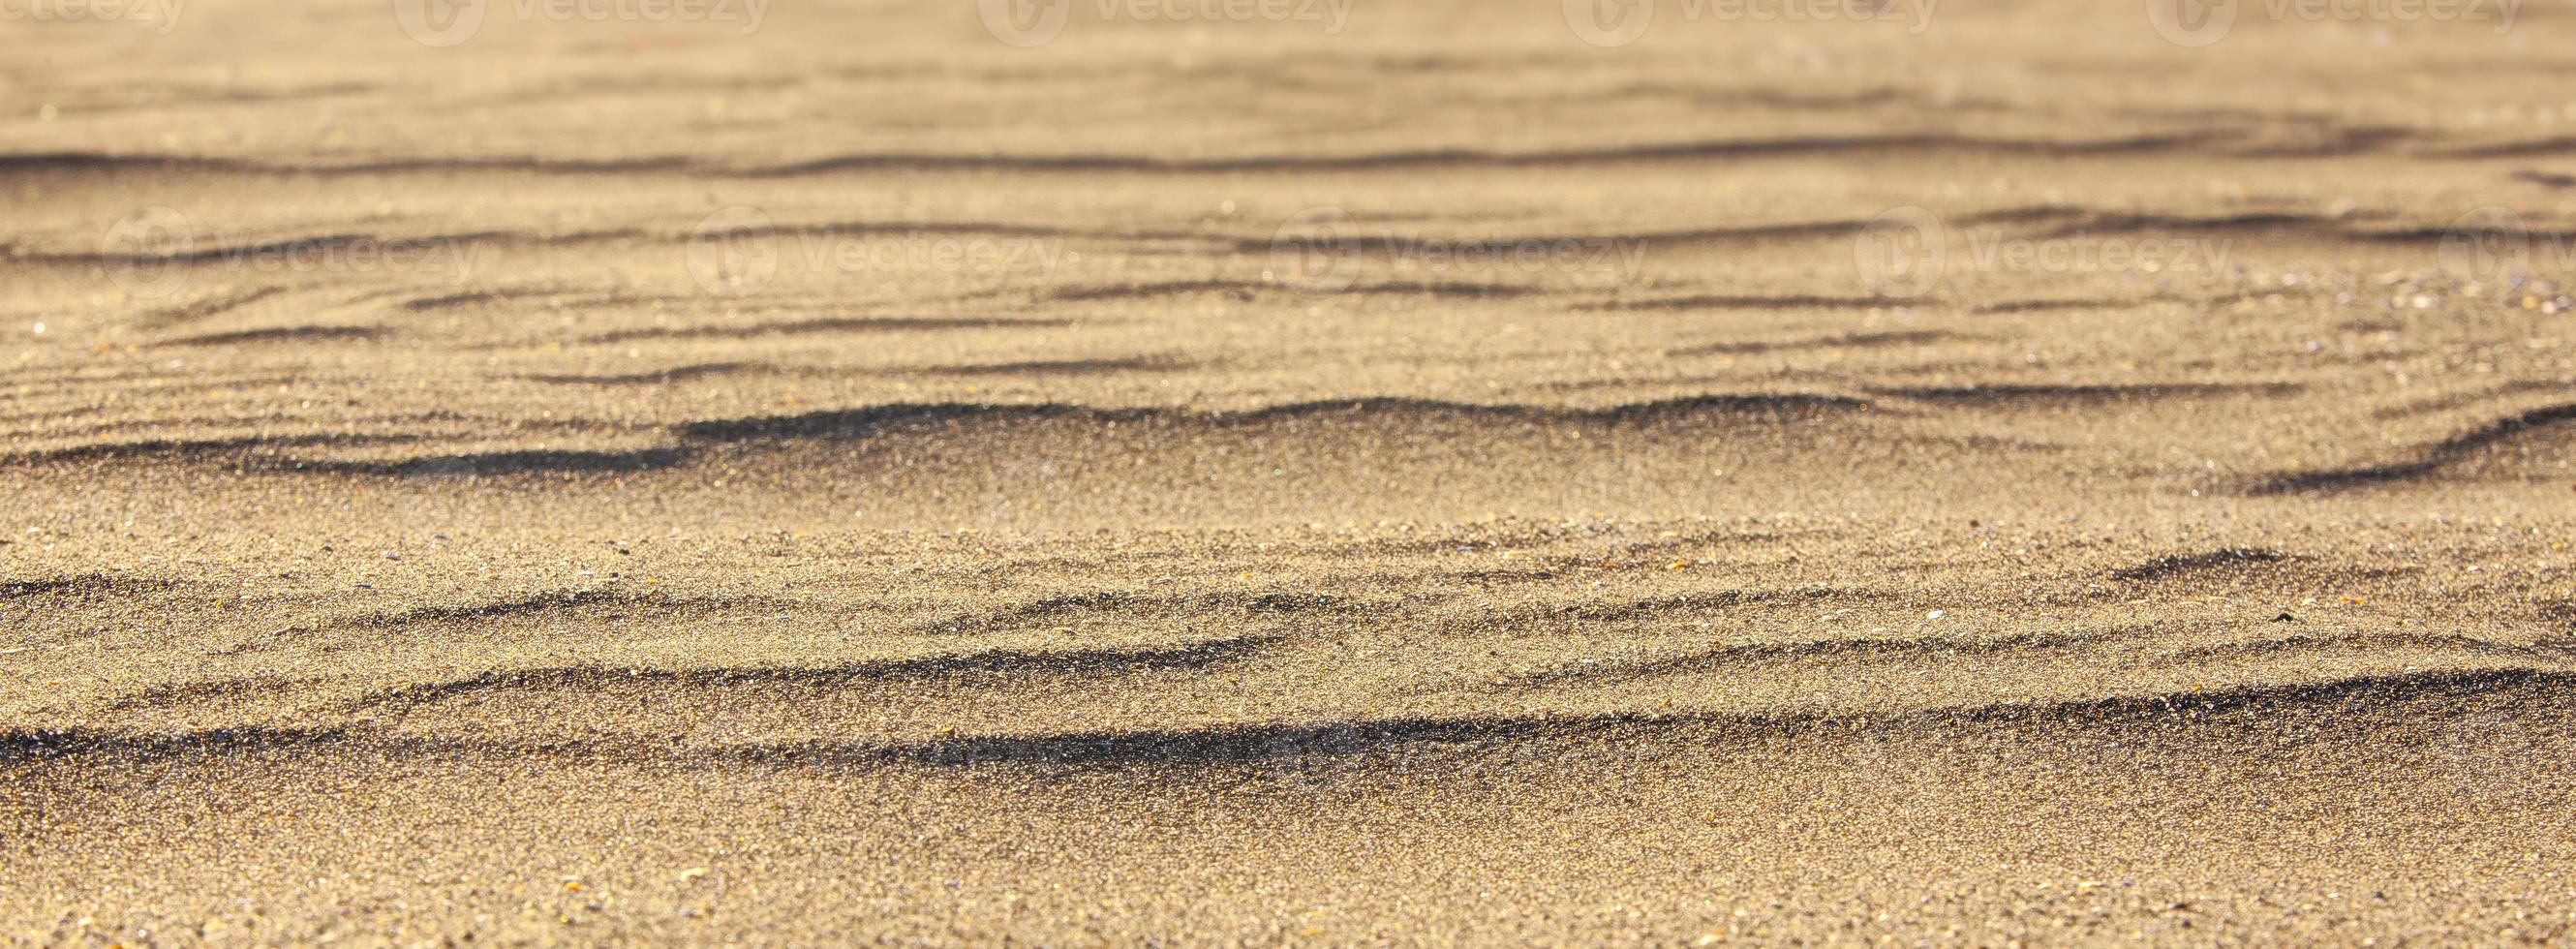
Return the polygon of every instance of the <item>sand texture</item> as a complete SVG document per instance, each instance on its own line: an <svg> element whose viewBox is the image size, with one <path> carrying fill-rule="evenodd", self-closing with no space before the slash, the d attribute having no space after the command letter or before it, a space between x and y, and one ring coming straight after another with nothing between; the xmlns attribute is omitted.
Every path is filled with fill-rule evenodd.
<svg viewBox="0 0 2576 949"><path fill-rule="evenodd" d="M1666 0L1635 42L1602 46L1568 23L1581 3L1353 0L1267 21L1185 21L1075 0L1060 36L1022 48L998 41L973 3L764 3L760 22L564 17L501 0L456 44L417 42L381 0L193 0L174 22L0 22L0 752L0 939L62 945L539 944L2559 944L2576 940L2576 269L2576 6L2533 1L2496 23L2296 20L2249 0L2215 43L2169 42L2140 0L1897 5L1866 22L1693 18Z"/></svg>

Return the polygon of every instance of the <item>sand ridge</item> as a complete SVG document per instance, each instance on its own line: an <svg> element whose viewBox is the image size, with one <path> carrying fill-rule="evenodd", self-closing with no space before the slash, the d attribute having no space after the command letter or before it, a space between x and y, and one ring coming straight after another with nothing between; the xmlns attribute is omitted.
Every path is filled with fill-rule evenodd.
<svg viewBox="0 0 2576 949"><path fill-rule="evenodd" d="M763 5L762 19L586 20L497 4L454 46L419 42L379 4L193 0L168 31L28 21L0 116L0 869L0 934L34 944L824 944L2566 943L2576 923L2569 684L2576 681L2576 305L2559 8L2528 5L2514 22L2309 23L2247 6L2222 42L2178 46L2131 2L1935 8L1929 20L1734 23L1660 5L1633 44L1594 44L1555 2L1349 4L1345 20L1194 23L1074 2L1060 38L1001 43L970 6Z"/></svg>

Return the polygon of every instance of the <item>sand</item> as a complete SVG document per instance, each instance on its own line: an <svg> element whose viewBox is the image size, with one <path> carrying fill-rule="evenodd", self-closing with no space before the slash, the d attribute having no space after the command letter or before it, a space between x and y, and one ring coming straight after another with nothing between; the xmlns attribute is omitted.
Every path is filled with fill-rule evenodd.
<svg viewBox="0 0 2576 949"><path fill-rule="evenodd" d="M2249 3L2216 43L2170 43L2136 2L1890 8L1893 19L1753 22L1662 5L1634 43L1596 46L1552 2L1353 4L1218 23L1076 2L1059 37L1006 45L967 4L723 6L673 23L497 3L453 46L417 42L382 2L195 0L172 21L10 21L0 133L0 935L39 944L839 944L2560 943L2576 934L2576 189L2563 4L2493 22L2309 21Z"/></svg>

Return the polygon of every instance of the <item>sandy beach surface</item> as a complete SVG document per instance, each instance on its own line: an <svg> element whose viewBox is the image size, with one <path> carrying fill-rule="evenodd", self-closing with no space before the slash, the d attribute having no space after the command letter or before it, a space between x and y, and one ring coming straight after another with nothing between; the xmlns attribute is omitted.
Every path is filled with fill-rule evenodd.
<svg viewBox="0 0 2576 949"><path fill-rule="evenodd" d="M2147 3L1330 2L1098 4L194 0L97 8L24 0L0 26L0 937L62 945L535 944L2569 944L2576 929L2576 371L2576 6L2307 6Z"/></svg>

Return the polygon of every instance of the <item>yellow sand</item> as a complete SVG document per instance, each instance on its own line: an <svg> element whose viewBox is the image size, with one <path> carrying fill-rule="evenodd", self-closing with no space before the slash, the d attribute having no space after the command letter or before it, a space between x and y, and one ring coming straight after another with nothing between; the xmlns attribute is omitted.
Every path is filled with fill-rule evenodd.
<svg viewBox="0 0 2576 949"><path fill-rule="evenodd" d="M1169 22L1076 0L1061 37L1027 49L998 43L971 5L776 4L759 23L560 20L503 2L458 46L416 43L380 2L192 1L175 24L11 21L0 142L0 935L37 943L1563 943L2568 942L2576 927L2576 452L2576 147L2562 85L2568 10L2528 5L2516 23L2275 22L2255 3L2210 47L2167 43L2135 2L1935 8L1920 36L1906 22L1692 20L1668 2L1634 44L1587 44L1554 2L1350 4L1346 22Z"/></svg>

